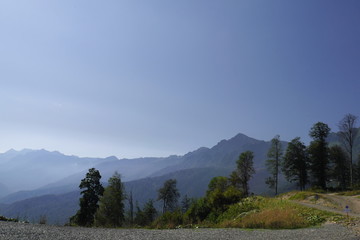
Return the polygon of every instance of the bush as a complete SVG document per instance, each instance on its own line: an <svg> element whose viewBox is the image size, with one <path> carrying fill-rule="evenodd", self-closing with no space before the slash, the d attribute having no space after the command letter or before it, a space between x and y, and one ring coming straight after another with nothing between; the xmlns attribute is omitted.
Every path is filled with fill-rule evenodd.
<svg viewBox="0 0 360 240"><path fill-rule="evenodd" d="M184 217L185 221L189 224L193 224L198 223L206 219L209 214L210 214L211 210L205 198L201 198L196 201L196 202L192 204L188 210L184 215Z"/></svg>
<svg viewBox="0 0 360 240"><path fill-rule="evenodd" d="M14 222L18 222L20 220L17 219L7 218L3 216L0 216L0 221Z"/></svg>
<svg viewBox="0 0 360 240"><path fill-rule="evenodd" d="M154 228L161 229L173 229L183 224L183 216L182 212L178 210L179 211L171 212L167 212L162 215L154 221L153 226Z"/></svg>

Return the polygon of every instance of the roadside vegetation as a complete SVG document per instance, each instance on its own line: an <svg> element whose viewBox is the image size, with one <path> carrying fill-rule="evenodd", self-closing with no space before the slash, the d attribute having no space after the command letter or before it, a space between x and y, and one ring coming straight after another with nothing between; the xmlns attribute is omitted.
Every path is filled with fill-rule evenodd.
<svg viewBox="0 0 360 240"><path fill-rule="evenodd" d="M228 177L222 176L213 178L208 185L208 189L204 197L197 199L192 199L185 195L181 201L176 179L168 179L158 191L158 197L155 201L160 201L162 206L160 211L154 207L154 199L149 199L147 203L141 208L136 201L134 210L134 200L131 192L127 194L125 190L119 174L115 172L107 187L103 188L100 181L101 177L99 171L94 168L90 169L80 184L81 194L79 211L70 220L70 225L90 227L137 227L158 228L229 227L251 228L290 229L316 226L330 220L340 220L344 218L335 214L310 208L297 204L294 200L333 206L333 202L321 193L331 190L342 190L341 195L350 196L360 194L360 190L354 190L360 181L360 163L353 164L354 145L358 138L358 131L355 127L357 117L348 113L339 123L339 136L344 145L328 146L327 140L331 130L326 123L319 122L314 124L308 134L313 140L308 147L297 137L290 141L284 151L279 135L273 138L265 160L268 171L270 175L265 182L274 192L275 198L254 196L249 189L249 182L255 172L253 165L254 152L248 151L241 153L236 163L236 168ZM281 172L289 182L297 183L300 190L278 195L278 183ZM127 199L129 210L125 212L125 203Z"/></svg>
<svg viewBox="0 0 360 240"><path fill-rule="evenodd" d="M17 219L9 218L3 217L5 216L0 216L0 221L13 222L19 222L19 220Z"/></svg>

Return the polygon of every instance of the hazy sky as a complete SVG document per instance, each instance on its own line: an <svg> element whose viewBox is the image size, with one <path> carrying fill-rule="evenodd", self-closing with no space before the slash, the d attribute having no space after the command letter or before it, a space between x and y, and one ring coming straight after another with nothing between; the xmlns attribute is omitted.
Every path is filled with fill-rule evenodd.
<svg viewBox="0 0 360 240"><path fill-rule="evenodd" d="M224 0L161 0L95 1L89 0L27 1L1 0L0 8L0 153L12 148L19 149L24 148L58 150L64 153L85 156L103 157L113 155L119 157L162 156L185 153L203 146L211 147L222 139L228 139L239 133L263 140L269 140L278 133L284 141L299 136L308 141L308 131L315 122L324 121L335 131L340 119L348 112L360 117L360 1L293 0Z"/></svg>

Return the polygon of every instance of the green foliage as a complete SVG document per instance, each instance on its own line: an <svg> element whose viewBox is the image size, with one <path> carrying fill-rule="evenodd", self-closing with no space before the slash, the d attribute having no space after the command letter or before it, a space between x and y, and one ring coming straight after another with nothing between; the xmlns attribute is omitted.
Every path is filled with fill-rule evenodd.
<svg viewBox="0 0 360 240"><path fill-rule="evenodd" d="M313 138L316 141L322 142L326 142L326 138L327 138L331 130L328 126L327 124L320 122L316 122L318 123L314 124L309 133L309 136Z"/></svg>
<svg viewBox="0 0 360 240"><path fill-rule="evenodd" d="M141 226L146 226L147 222L146 218L144 213L138 205L138 202L136 202L136 210L137 210L135 214L135 218L134 221L136 225Z"/></svg>
<svg viewBox="0 0 360 240"><path fill-rule="evenodd" d="M255 170L253 166L253 160L254 156L253 152L249 151L248 151L241 153L236 163L237 163L237 168L230 176L230 181L235 187L240 186L241 189L245 197L249 195L249 182L252 176L255 172Z"/></svg>
<svg viewBox="0 0 360 240"><path fill-rule="evenodd" d="M105 189L103 196L100 199L99 207L95 215L95 226L114 227L121 227L125 219L124 214L124 205L123 201L125 200L125 194L124 187L119 174L116 171L113 176L109 180L109 185Z"/></svg>
<svg viewBox="0 0 360 240"><path fill-rule="evenodd" d="M228 186L228 180L227 178L222 176L218 176L213 178L212 179L208 185L208 189L206 195L208 195L215 191L224 192Z"/></svg>
<svg viewBox="0 0 360 240"><path fill-rule="evenodd" d="M208 204L206 200L206 198L200 198L192 204L188 210L184 215L185 218L188 223L193 224L198 223L204 221L211 211L211 207Z"/></svg>
<svg viewBox="0 0 360 240"><path fill-rule="evenodd" d="M85 226L89 227L93 225L94 221L94 216L98 208L98 204L99 198L103 195L104 189L100 182L101 176L98 170L91 168L87 173L85 178L81 180L79 187L81 189L85 189L81 193L83 198L80 198L80 208L76 214L70 218L70 224L74 225Z"/></svg>
<svg viewBox="0 0 360 240"><path fill-rule="evenodd" d="M345 190L349 184L350 180L350 173L349 164L347 164L347 158L346 154L340 146L336 145L329 148L330 174L331 179L335 180L338 184L341 190Z"/></svg>
<svg viewBox="0 0 360 240"><path fill-rule="evenodd" d="M154 203L152 199L150 199L145 205L143 211L145 219L145 225L147 225L153 222L155 219L157 215L157 211L154 206Z"/></svg>
<svg viewBox="0 0 360 240"><path fill-rule="evenodd" d="M360 190L355 190L351 191L347 191L338 193L338 195L349 196L353 196L360 195Z"/></svg>
<svg viewBox="0 0 360 240"><path fill-rule="evenodd" d="M183 215L181 211L175 211L173 212L166 212L158 218L157 218L153 224L153 227L160 229L173 229L183 224Z"/></svg>
<svg viewBox="0 0 360 240"><path fill-rule="evenodd" d="M180 194L176 186L177 181L175 180L177 179L170 179L165 182L163 187L158 190L158 200L162 200L163 202L163 213L167 212L168 211L172 211L177 207L178 199L180 196Z"/></svg>
<svg viewBox="0 0 360 240"><path fill-rule="evenodd" d="M138 226L150 226L156 218L157 214L157 211L155 207L154 206L154 201L151 199L147 201L142 209L138 206L138 202L136 205L137 210L135 218L135 224Z"/></svg>
<svg viewBox="0 0 360 240"><path fill-rule="evenodd" d="M185 195L182 200L181 203L181 209L184 214L190 207L193 201L194 200L190 199L187 195Z"/></svg>
<svg viewBox="0 0 360 240"><path fill-rule="evenodd" d="M14 222L18 222L18 219L8 218L5 217L0 215L0 221Z"/></svg>
<svg viewBox="0 0 360 240"><path fill-rule="evenodd" d="M269 187L274 189L275 191L275 195L277 195L278 191L278 178L281 164L282 154L282 149L279 135L276 135L271 141L271 146L269 150L267 155L268 159L266 160L266 164L267 168L271 175L272 176L266 179L266 184L270 186Z"/></svg>
<svg viewBox="0 0 360 240"><path fill-rule="evenodd" d="M309 135L315 140L310 143L309 149L310 161L310 170L312 174L312 178L314 179L314 184L324 189L326 188L326 182L328 178L327 171L328 170L329 154L328 148L326 140L331 130L326 123L318 122L310 129Z"/></svg>
<svg viewBox="0 0 360 240"><path fill-rule="evenodd" d="M300 190L304 190L306 185L308 181L308 176L307 172L308 166L308 157L305 144L301 142L298 136L289 143L284 156L282 170L287 180L291 182L297 182L300 188Z"/></svg>
<svg viewBox="0 0 360 240"><path fill-rule="evenodd" d="M205 198L200 198L199 200L192 204L188 211L185 214L185 218L187 222L191 224L200 222L206 220L213 223L217 222L218 216L228 209L230 205L240 201L243 196L242 192L232 185L230 185L229 180L225 177L216 177L211 180L209 184L207 193Z"/></svg>
<svg viewBox="0 0 360 240"><path fill-rule="evenodd" d="M249 198L243 199L240 203L233 205L223 214L219 218L219 226L224 227L260 228L280 229L287 228L289 229L315 226L324 222L335 214L330 213L311 208L308 208L289 201L276 198L270 198L257 197L253 198Z"/></svg>
<svg viewBox="0 0 360 240"><path fill-rule="evenodd" d="M314 194L316 193L307 191L303 191L301 192L297 192L290 197L289 200L304 200L310 197L316 195Z"/></svg>
<svg viewBox="0 0 360 240"><path fill-rule="evenodd" d="M239 202L230 206L227 211L220 215L218 219L219 222L223 222L227 220L234 220L244 216L245 215L250 212L256 211L260 208L256 202L260 198L256 197L249 197L251 198L247 198L243 199Z"/></svg>

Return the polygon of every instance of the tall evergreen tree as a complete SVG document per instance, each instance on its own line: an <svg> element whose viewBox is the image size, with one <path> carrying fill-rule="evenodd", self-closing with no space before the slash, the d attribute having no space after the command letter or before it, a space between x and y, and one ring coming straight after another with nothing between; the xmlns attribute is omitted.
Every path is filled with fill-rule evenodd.
<svg viewBox="0 0 360 240"><path fill-rule="evenodd" d="M134 222L136 222L134 223L140 226L145 226L146 224L146 218L144 213L140 207L139 206L139 205L137 200L135 206L136 210Z"/></svg>
<svg viewBox="0 0 360 240"><path fill-rule="evenodd" d="M79 188L85 190L81 191L82 196L80 199L80 207L75 216L71 217L70 222L76 224L80 226L92 226L94 222L94 216L98 208L98 204L99 198L103 195L104 189L100 182L101 176L98 170L91 168L87 173L85 178L81 180Z"/></svg>
<svg viewBox="0 0 360 240"><path fill-rule="evenodd" d="M151 199L145 203L143 210L143 212L145 219L145 225L148 225L152 223L155 219L157 215L157 211L155 207L154 206L154 201Z"/></svg>
<svg viewBox="0 0 360 240"><path fill-rule="evenodd" d="M242 192L246 198L249 194L249 182L252 176L255 172L255 170L253 166L253 160L254 156L253 152L249 151L248 151L241 153L236 163L237 163L237 167L235 171L230 175L230 182L235 186L240 186Z"/></svg>
<svg viewBox="0 0 360 240"><path fill-rule="evenodd" d="M353 177L354 173L353 168L353 164L354 144L355 140L358 133L358 129L356 129L356 125L357 119L358 117L351 114L346 114L343 119L340 121L338 126L340 131L339 135L346 150L348 155L349 159L350 179L350 184L352 188L354 181Z"/></svg>
<svg viewBox="0 0 360 240"><path fill-rule="evenodd" d="M282 170L287 180L291 182L297 182L300 188L300 190L304 190L308 180L307 167L308 169L308 158L306 148L306 146L301 142L299 136L290 142L289 143L284 156Z"/></svg>
<svg viewBox="0 0 360 240"><path fill-rule="evenodd" d="M336 145L329 148L329 158L331 167L330 168L330 176L331 176L333 180L337 181L341 190L345 190L347 187L349 182L350 174L349 166L347 163L347 158L346 154L340 146Z"/></svg>
<svg viewBox="0 0 360 240"><path fill-rule="evenodd" d="M163 202L163 213L167 212L168 211L172 211L176 208L178 201L179 196L180 198L180 194L176 186L177 181L175 180L177 179L170 179L165 182L163 187L158 190L158 200L162 200Z"/></svg>
<svg viewBox="0 0 360 240"><path fill-rule="evenodd" d="M317 186L325 190L328 177L328 167L329 159L328 153L327 138L331 130L326 123L318 122L312 127L309 133L313 140L310 144L309 148L310 162L310 169L314 183Z"/></svg>
<svg viewBox="0 0 360 240"><path fill-rule="evenodd" d="M133 224L134 220L134 210L133 197L132 192L131 190L128 198L129 208L129 216L128 214L130 224Z"/></svg>
<svg viewBox="0 0 360 240"><path fill-rule="evenodd" d="M95 222L97 226L116 227L121 227L125 219L124 214L124 207L125 193L123 183L121 182L121 178L119 172L115 172L113 176L108 180L109 185L105 188L104 195L100 199L100 204L95 216Z"/></svg>
<svg viewBox="0 0 360 240"><path fill-rule="evenodd" d="M279 194L278 193L278 179L280 170L282 155L282 148L279 134L271 140L271 146L269 150L267 155L268 159L267 158L266 164L267 168L271 175L271 177L267 178L266 182L269 186L269 187L274 189L275 191L275 195Z"/></svg>

